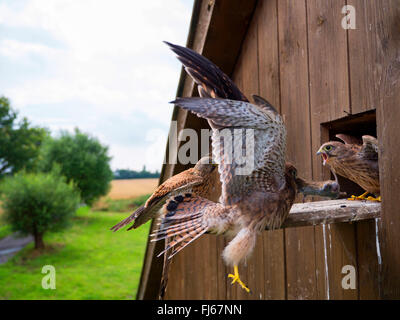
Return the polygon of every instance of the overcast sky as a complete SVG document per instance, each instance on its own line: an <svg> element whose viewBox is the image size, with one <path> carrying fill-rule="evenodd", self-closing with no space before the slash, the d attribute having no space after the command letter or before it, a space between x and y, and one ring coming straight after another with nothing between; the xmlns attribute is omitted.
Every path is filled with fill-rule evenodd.
<svg viewBox="0 0 400 320"><path fill-rule="evenodd" d="M185 45L190 21L193 0L154 0L148 1L124 0L0 0L0 94L9 98L14 109L18 110L20 115L28 118L32 124L48 127L55 137L61 130L73 131L74 126L96 137L109 148L109 153L113 158L111 165L113 169L120 168L141 169L143 165L152 170L160 169L164 154L172 111L172 106L168 104L175 96L181 65L162 40Z"/></svg>

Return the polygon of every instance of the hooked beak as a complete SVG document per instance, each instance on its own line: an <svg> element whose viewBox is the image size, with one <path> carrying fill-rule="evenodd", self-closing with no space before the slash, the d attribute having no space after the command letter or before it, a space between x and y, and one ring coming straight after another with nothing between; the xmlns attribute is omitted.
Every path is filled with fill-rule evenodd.
<svg viewBox="0 0 400 320"><path fill-rule="evenodd" d="M321 155L323 159L323 164L325 167L326 163L326 162L328 158L327 154L322 150L322 146L317 152L316 155Z"/></svg>

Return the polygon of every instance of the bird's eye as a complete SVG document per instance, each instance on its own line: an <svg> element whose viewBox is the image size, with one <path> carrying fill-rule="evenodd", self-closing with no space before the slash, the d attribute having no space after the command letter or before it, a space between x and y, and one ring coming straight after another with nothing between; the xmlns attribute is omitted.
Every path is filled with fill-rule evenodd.
<svg viewBox="0 0 400 320"><path fill-rule="evenodd" d="M328 151L332 150L332 146L328 145L329 146L325 146L325 150Z"/></svg>

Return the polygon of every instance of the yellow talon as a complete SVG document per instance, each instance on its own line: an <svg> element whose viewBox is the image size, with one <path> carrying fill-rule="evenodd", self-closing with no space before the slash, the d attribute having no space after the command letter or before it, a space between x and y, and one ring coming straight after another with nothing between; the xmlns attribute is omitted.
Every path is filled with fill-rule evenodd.
<svg viewBox="0 0 400 320"><path fill-rule="evenodd" d="M246 286L240 279L238 270L238 266L236 264L234 267L234 274L229 274L228 276L229 278L233 278L233 280L231 284L234 284L236 282L241 285L241 287L249 293L250 291L250 289L246 287Z"/></svg>
<svg viewBox="0 0 400 320"><path fill-rule="evenodd" d="M358 196L352 195L350 199L349 197L348 200L363 200L368 199L365 197L369 194L368 193L367 191L362 194L363 195Z"/></svg>
<svg viewBox="0 0 400 320"><path fill-rule="evenodd" d="M375 198L371 196L369 196L366 200L372 201L381 202L381 196L380 196L376 198Z"/></svg>

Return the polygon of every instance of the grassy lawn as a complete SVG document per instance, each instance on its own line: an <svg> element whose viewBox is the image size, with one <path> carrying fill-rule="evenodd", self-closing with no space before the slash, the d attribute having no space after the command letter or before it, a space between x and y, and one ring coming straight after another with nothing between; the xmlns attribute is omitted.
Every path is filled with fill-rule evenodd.
<svg viewBox="0 0 400 320"><path fill-rule="evenodd" d="M129 213L103 212L94 212L83 206L73 219L71 227L61 232L45 235L45 243L48 247L42 254L33 250L33 244L29 245L8 262L0 266L0 299L134 299L137 291L150 223L128 233L124 230L114 233L108 229L127 216ZM44 265L53 265L56 270L56 290L46 290L41 287L41 283L43 275L41 271ZM2 232L0 226L0 238Z"/></svg>
<svg viewBox="0 0 400 320"><path fill-rule="evenodd" d="M10 225L4 224L2 226L2 222L0 220L0 240L5 237L12 233ZM1 219L1 215L0 217Z"/></svg>
<svg viewBox="0 0 400 320"><path fill-rule="evenodd" d="M0 204L0 240L5 237L12 233L11 228L11 227L4 222L3 213L3 211L1 207L1 201Z"/></svg>

